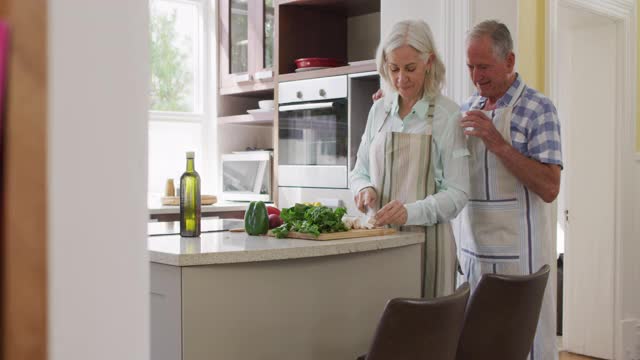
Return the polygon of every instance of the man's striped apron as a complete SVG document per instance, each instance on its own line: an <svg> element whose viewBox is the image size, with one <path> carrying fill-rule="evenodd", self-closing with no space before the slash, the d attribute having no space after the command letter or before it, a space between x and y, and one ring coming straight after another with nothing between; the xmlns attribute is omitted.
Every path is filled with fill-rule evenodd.
<svg viewBox="0 0 640 360"><path fill-rule="evenodd" d="M460 216L460 228L455 228L461 235L456 234L461 273L457 283L468 281L473 291L483 273L519 275L535 273L544 264L552 265L555 260L552 232L555 226L550 205L519 182L493 153L487 150L482 140L476 137L469 137L468 144L471 155L470 160L470 201ZM555 300L552 279L556 278L551 276L546 288L535 340L530 356L530 360L553 360L558 358L555 335ZM485 111L503 137L511 144L511 122L514 105L520 100L525 87L523 82L508 106L490 111ZM477 102L472 108L478 108Z"/></svg>

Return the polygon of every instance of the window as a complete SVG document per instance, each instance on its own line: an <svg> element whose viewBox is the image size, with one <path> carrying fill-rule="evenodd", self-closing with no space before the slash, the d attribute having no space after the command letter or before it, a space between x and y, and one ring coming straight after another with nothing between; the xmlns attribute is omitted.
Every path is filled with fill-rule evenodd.
<svg viewBox="0 0 640 360"><path fill-rule="evenodd" d="M216 49L209 45L213 38L212 27L213 19L210 0L150 0L150 50L151 72L150 95L148 175L148 189L151 194L163 194L167 178L173 178L178 187L180 175L185 171L185 151L196 151L196 169L201 175L203 192L215 189L214 158L213 145L211 139L215 139L215 127L209 123L212 111L211 78L216 72L210 70L213 57L209 53L209 49Z"/></svg>

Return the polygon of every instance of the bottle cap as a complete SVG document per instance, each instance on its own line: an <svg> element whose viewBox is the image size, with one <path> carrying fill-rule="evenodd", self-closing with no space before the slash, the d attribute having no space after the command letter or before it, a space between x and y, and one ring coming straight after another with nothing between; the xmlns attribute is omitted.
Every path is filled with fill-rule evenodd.
<svg viewBox="0 0 640 360"><path fill-rule="evenodd" d="M189 158L193 159L195 154L193 151L188 151L190 152L186 152L186 157Z"/></svg>

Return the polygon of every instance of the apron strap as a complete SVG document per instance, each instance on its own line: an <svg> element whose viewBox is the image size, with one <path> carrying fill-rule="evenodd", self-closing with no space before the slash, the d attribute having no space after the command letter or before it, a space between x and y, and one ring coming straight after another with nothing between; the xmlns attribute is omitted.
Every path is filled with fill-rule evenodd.
<svg viewBox="0 0 640 360"><path fill-rule="evenodd" d="M521 79L521 82L515 93L513 98L508 105L509 106L514 107L515 105L521 98L524 93L524 91L526 87L525 83Z"/></svg>
<svg viewBox="0 0 640 360"><path fill-rule="evenodd" d="M521 82L516 91L516 92L510 102L507 106L515 106L515 105L521 98L524 93L524 91L526 87L525 83L521 79ZM478 97L470 106L470 110L480 110L484 107L484 103L486 103L486 98L482 97Z"/></svg>

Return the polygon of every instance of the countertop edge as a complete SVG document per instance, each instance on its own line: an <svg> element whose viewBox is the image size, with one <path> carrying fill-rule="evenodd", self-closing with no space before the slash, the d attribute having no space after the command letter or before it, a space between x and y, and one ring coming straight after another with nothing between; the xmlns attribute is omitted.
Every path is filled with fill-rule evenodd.
<svg viewBox="0 0 640 360"><path fill-rule="evenodd" d="M242 263L282 260L338 255L380 250L407 246L424 243L424 236L420 233L399 233L390 237L362 238L368 241L342 242L345 240L336 240L325 242L321 245L296 247L276 249L266 249L200 254L171 254L149 250L150 262L181 267L223 264Z"/></svg>

